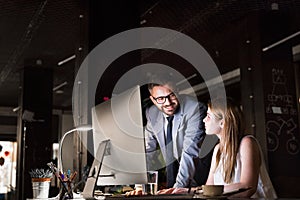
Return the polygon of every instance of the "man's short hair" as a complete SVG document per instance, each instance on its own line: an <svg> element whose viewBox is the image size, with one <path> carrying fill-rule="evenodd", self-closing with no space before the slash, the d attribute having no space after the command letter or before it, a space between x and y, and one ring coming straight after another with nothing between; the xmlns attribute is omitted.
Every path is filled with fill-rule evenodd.
<svg viewBox="0 0 300 200"><path fill-rule="evenodd" d="M175 84L171 74L163 74L159 75L152 75L149 80L148 85L148 89L150 93L152 89L156 86L162 86L167 85L169 86L174 90L177 90L176 84ZM177 91L173 91L175 92Z"/></svg>

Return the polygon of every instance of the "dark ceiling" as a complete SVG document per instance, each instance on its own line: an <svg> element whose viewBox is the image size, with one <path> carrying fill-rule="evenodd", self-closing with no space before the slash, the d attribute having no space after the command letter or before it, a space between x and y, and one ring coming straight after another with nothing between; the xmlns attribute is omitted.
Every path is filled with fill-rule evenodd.
<svg viewBox="0 0 300 200"><path fill-rule="evenodd" d="M74 55L78 47L78 43L80 39L80 21L79 17L82 11L82 1L78 0L47 0L43 1L31 0L13 0L11 1L0 1L0 106L6 106L13 107L18 106L18 96L20 93L20 75L24 67L24 63L27 59L34 60L42 60L43 65L49 65L51 62L54 74L53 88L62 84L63 86L53 92L53 104L54 108L70 109L71 105L72 88L74 79L75 59L74 59L60 66L56 65L61 61ZM234 69L238 66L230 61L236 52L234 48L219 49L220 46L233 45L234 41L226 41L227 33L222 34L222 30L231 26L235 27L235 22L242 18L251 12L261 10L271 10L273 6L277 5L279 10L292 13L293 17L299 20L300 10L300 1L296 0L285 1L283 0L247 0L243 1L231 0L214 1L198 0L182 1L184 0L145 0L143 1L138 1L138 6L141 26L153 26L170 28L184 33L199 41L207 47L207 51L211 54L218 64L222 65L221 71L226 72ZM293 27L295 31L300 29L300 23ZM116 7L118 4L116 0Z"/></svg>
<svg viewBox="0 0 300 200"><path fill-rule="evenodd" d="M14 0L12 1L1 1L0 4L0 86L0 106L18 106L18 94L20 94L20 75L27 59L32 60L42 60L43 65L49 65L49 63L57 63L75 54L76 43L79 37L79 5L78 1L70 0L48 0L43 1L31 0ZM73 60L61 66L53 65L54 79L53 87L61 84L67 81L67 85L62 88L65 93L54 93L53 97L55 106L64 107L70 105L70 94L72 86L72 81L74 74L74 60Z"/></svg>

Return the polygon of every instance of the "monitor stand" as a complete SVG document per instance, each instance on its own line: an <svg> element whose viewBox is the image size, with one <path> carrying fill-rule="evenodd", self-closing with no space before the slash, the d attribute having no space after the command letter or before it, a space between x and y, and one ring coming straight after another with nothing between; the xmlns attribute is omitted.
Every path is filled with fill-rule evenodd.
<svg viewBox="0 0 300 200"><path fill-rule="evenodd" d="M96 157L95 157L89 172L87 180L83 191L81 194L83 198L87 199L89 198L93 199L94 195L95 187L97 183L97 181L105 154L107 145L110 141L111 140L103 140L99 145L97 150Z"/></svg>

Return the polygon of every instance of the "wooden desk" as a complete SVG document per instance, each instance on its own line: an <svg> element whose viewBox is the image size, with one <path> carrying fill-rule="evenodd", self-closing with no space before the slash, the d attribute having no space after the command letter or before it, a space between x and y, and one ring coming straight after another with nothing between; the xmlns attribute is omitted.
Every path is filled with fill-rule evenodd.
<svg viewBox="0 0 300 200"><path fill-rule="evenodd" d="M119 196L114 196L106 197L105 200L122 200L126 199L131 200L155 200L174 199L178 200L195 199L228 199L224 196L208 198L203 196L203 195L185 194L164 194L162 195L148 195L138 196L126 197L121 195Z"/></svg>

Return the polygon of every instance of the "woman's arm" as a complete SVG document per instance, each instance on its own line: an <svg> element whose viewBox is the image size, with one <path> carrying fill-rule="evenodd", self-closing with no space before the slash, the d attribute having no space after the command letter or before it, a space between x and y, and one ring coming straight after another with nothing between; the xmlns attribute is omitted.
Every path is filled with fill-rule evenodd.
<svg viewBox="0 0 300 200"><path fill-rule="evenodd" d="M212 157L210 169L207 181L206 180L206 185L214 185L214 173L216 166L216 154L219 148L219 144L218 144L214 147L214 151ZM202 172L197 172L200 173Z"/></svg>
<svg viewBox="0 0 300 200"><path fill-rule="evenodd" d="M214 150L212 158L210 170L208 178L206 184L211 185L215 184L214 183L214 172L213 172L215 168L215 161L216 153L219 147L219 144L217 144L214 148ZM169 194L182 193L186 193L190 190L187 188L170 188L162 190L161 190L156 194ZM190 192L195 192L193 191L197 190L197 187L194 187L193 189L192 187ZM200 173L202 172L197 172L196 170L196 173Z"/></svg>
<svg viewBox="0 0 300 200"><path fill-rule="evenodd" d="M241 142L240 146L241 166L241 173L240 182L238 183L226 185L224 188L224 192L226 192L241 188L250 188L250 189L244 192L234 195L234 197L251 197L256 191L258 182L260 165L261 163L260 153L258 145L254 138L248 137L244 137Z"/></svg>

